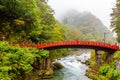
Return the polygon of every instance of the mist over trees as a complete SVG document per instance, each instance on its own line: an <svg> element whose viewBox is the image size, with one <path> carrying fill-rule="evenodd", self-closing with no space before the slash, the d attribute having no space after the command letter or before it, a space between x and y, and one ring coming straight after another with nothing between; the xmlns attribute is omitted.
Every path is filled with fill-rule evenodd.
<svg viewBox="0 0 120 80"><path fill-rule="evenodd" d="M88 36L85 38L86 37L82 38L79 39L92 40L103 41L104 33L109 33L107 34L106 34L108 39L109 39L109 40L113 38L112 36L113 36L112 32L105 26L104 25L101 21L101 20L96 17L96 16L89 12L79 12L75 10L70 10L64 14L60 20L62 23L69 26L69 31L71 27L71 30L75 30L75 28L78 32L79 33L83 35L84 36Z"/></svg>

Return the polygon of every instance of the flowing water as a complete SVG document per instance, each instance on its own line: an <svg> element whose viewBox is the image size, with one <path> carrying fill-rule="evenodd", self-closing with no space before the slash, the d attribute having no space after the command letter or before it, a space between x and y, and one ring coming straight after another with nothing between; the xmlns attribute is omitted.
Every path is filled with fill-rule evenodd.
<svg viewBox="0 0 120 80"><path fill-rule="evenodd" d="M88 59L90 58L90 53L88 52L89 53L84 53L79 56L74 55L65 57L60 59L61 60L55 60L63 64L65 68L58 70L56 70L53 78L51 79L45 79L48 80L92 80L90 79L86 76L85 77L85 72L88 67L84 64L81 63L80 60L83 62Z"/></svg>

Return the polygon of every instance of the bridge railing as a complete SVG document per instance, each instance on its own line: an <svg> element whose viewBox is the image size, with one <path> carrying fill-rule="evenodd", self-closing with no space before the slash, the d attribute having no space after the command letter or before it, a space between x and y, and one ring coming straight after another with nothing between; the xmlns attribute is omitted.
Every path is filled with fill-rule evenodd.
<svg viewBox="0 0 120 80"><path fill-rule="evenodd" d="M70 45L81 45L86 46L84 45L89 46L96 46L105 48L109 48L113 49L120 50L120 46L116 44L111 44L100 42L84 41L74 40L72 41L66 41L58 42L46 43L40 44L39 43L38 48L44 48L51 47L60 46L67 45L65 46Z"/></svg>
<svg viewBox="0 0 120 80"><path fill-rule="evenodd" d="M22 48L26 47L37 48L39 46L37 44L29 43L19 43L21 44L17 43L11 42L8 44L11 46L18 46Z"/></svg>
<svg viewBox="0 0 120 80"><path fill-rule="evenodd" d="M55 42L41 43L36 44L30 43L32 44L24 43L19 44L15 43L11 43L13 42L9 43L9 45L13 46L17 45L23 48L24 47L29 47L41 49L42 48L46 48L60 46L68 46L72 45L75 46L73 45L86 46L94 46L95 48L95 46L104 48L108 48L116 50L120 50L120 46L117 44L111 44L100 42L86 41L74 40L70 40L72 41L65 41Z"/></svg>

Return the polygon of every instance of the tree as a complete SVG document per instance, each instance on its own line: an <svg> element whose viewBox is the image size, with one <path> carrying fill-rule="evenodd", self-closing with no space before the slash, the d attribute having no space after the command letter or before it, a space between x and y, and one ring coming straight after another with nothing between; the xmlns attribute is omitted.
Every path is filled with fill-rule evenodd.
<svg viewBox="0 0 120 80"><path fill-rule="evenodd" d="M1 27L0 31L2 35L4 35L6 40L15 41L15 42L21 40L21 41L25 39L27 39L28 40L32 34L35 29L37 33L38 31L38 34L40 34L40 30L42 27L40 24L41 21L39 17L40 15L40 11L38 7L37 6L36 0L28 0L30 1L26 0L1 0L0 3L0 27Z"/></svg>
<svg viewBox="0 0 120 80"><path fill-rule="evenodd" d="M120 41L120 32L119 34L120 30L120 0L116 0L116 4L114 8L113 9L113 13L111 14L112 18L111 23L113 29L117 34L117 39L119 43Z"/></svg>

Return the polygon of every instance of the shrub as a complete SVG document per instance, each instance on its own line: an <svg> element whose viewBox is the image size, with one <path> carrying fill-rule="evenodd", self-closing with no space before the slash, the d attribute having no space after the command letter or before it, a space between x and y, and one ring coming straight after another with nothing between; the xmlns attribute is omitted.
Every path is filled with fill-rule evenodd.
<svg viewBox="0 0 120 80"><path fill-rule="evenodd" d="M105 75L107 75L105 74L109 71L110 67L109 65L105 65L101 67L100 66L99 72L100 74Z"/></svg>
<svg viewBox="0 0 120 80"><path fill-rule="evenodd" d="M0 42L0 80L15 80L15 78L22 76L24 76L28 74L28 73L32 71L33 67L32 66L33 62L37 59L35 58L39 58L40 61L43 57L44 58L48 57L48 51L43 50L39 50L32 48L21 48L16 46L12 47L14 46L10 46L6 43L8 42Z"/></svg>

